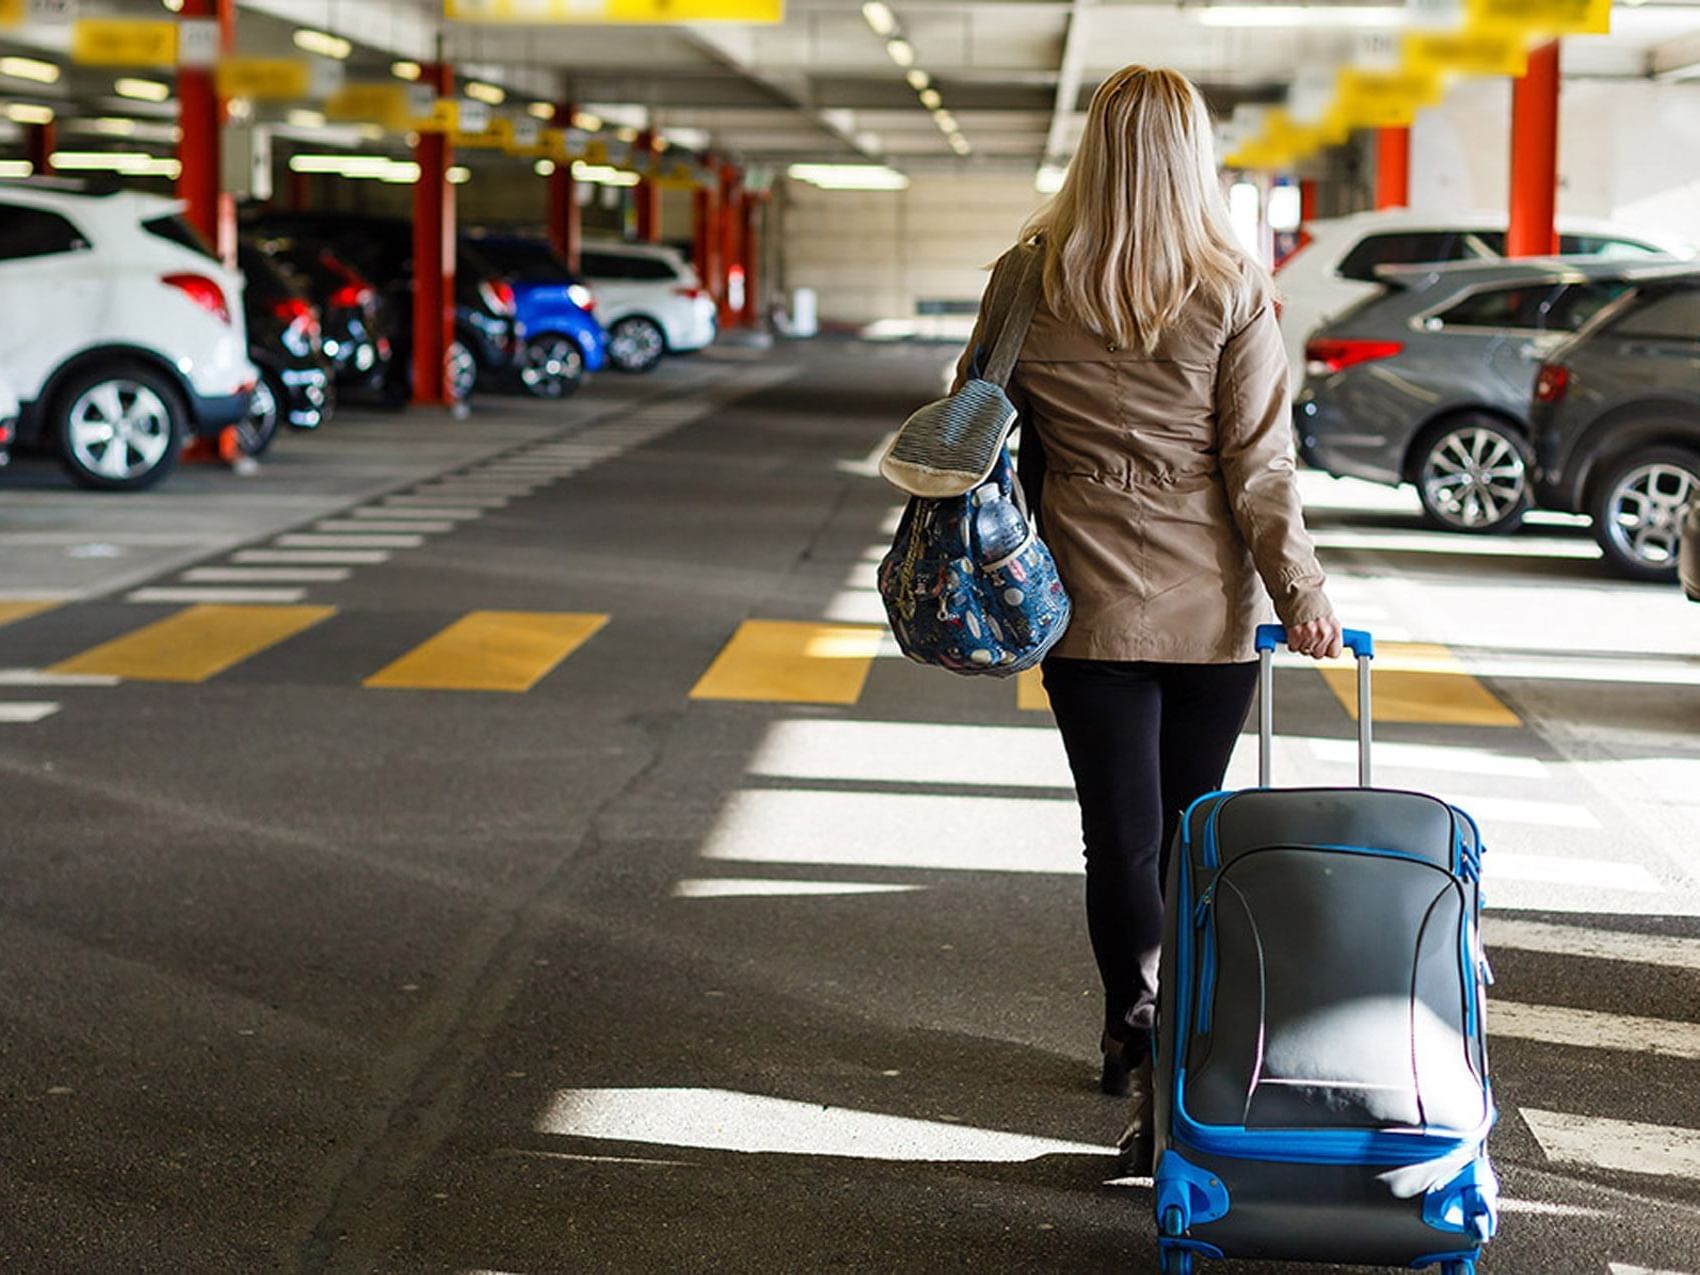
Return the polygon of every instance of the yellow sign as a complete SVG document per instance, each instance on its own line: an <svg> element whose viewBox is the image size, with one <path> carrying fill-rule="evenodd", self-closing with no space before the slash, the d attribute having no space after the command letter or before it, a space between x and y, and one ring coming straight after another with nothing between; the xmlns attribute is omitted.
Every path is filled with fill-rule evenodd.
<svg viewBox="0 0 1700 1275"><path fill-rule="evenodd" d="M178 27L174 20L120 19L91 19L73 21L71 29L71 58L78 65L109 67L170 67L177 63Z"/></svg>
<svg viewBox="0 0 1700 1275"><path fill-rule="evenodd" d="M1426 71L1408 70L1384 72L1347 67L1342 69L1339 76L1335 109L1342 121L1351 127L1399 127L1411 124L1418 109L1436 102L1442 92L1438 76Z"/></svg>
<svg viewBox="0 0 1700 1275"><path fill-rule="evenodd" d="M219 62L216 73L218 92L225 97L243 97L258 101L286 101L303 99L310 96L311 80L309 63L305 59L231 58Z"/></svg>
<svg viewBox="0 0 1700 1275"><path fill-rule="evenodd" d="M610 161L609 151L605 142L598 140L589 140L586 145L583 160L588 164L598 166L607 166Z"/></svg>
<svg viewBox="0 0 1700 1275"><path fill-rule="evenodd" d="M27 0L0 0L0 28L16 27L22 25L26 18Z"/></svg>
<svg viewBox="0 0 1700 1275"><path fill-rule="evenodd" d="M451 20L476 23L573 24L599 25L733 22L743 24L775 24L783 20L784 0L444 0L444 15Z"/></svg>
<svg viewBox="0 0 1700 1275"><path fill-rule="evenodd" d="M408 105L408 86L383 82L357 82L347 84L329 96L325 101L324 114L328 120L339 122L376 123L391 131L400 132L411 126Z"/></svg>
<svg viewBox="0 0 1700 1275"><path fill-rule="evenodd" d="M1426 73L1520 77L1527 67L1527 37L1521 33L1507 30L1467 29L1449 32L1416 31L1406 34L1403 43L1403 62L1408 69Z"/></svg>
<svg viewBox="0 0 1700 1275"><path fill-rule="evenodd" d="M455 98L439 97L434 102L430 116L413 118L409 125L414 131L422 132L454 134L458 131L459 121L459 103Z"/></svg>
<svg viewBox="0 0 1700 1275"><path fill-rule="evenodd" d="M492 116L488 128L481 132L466 133L455 130L453 138L454 145L459 148L484 149L506 149L514 145L515 138L513 120L503 116Z"/></svg>
<svg viewBox="0 0 1700 1275"><path fill-rule="evenodd" d="M1515 31L1533 35L1552 36L1571 34L1609 34L1611 21L1611 0L1466 0L1467 24L1472 27Z"/></svg>

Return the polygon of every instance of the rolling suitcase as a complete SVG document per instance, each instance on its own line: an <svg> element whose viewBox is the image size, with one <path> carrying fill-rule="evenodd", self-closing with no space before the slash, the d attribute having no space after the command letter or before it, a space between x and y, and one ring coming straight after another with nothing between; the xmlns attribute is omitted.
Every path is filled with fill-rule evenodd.
<svg viewBox="0 0 1700 1275"><path fill-rule="evenodd" d="M1496 1115L1487 1074L1483 990L1490 977L1479 935L1481 839L1469 815L1430 795L1370 788L1370 634L1348 630L1347 643L1359 659L1359 788L1270 788L1273 649L1286 637L1279 625L1259 627L1260 788L1206 795L1187 810L1169 857L1155 1076L1155 1203L1163 1275L1190 1275L1198 1258L1242 1257L1443 1269L1444 1275L1470 1275L1498 1220L1498 1188L1485 1143Z"/></svg>

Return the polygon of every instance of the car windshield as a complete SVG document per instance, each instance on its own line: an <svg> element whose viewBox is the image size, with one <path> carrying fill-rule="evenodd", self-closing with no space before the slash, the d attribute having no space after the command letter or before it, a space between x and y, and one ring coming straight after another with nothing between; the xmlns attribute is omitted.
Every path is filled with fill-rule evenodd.
<svg viewBox="0 0 1700 1275"><path fill-rule="evenodd" d="M552 247L547 242L507 238L475 240L477 251L497 269L506 274L526 282L568 284L576 282L576 278Z"/></svg>

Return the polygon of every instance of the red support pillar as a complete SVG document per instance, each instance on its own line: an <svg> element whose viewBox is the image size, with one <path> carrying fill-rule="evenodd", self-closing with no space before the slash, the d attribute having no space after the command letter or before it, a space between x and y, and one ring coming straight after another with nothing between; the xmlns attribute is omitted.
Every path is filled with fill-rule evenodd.
<svg viewBox="0 0 1700 1275"><path fill-rule="evenodd" d="M1301 225L1306 224L1316 219L1318 215L1318 181L1313 178L1304 178L1299 181L1301 207L1300 212Z"/></svg>
<svg viewBox="0 0 1700 1275"><path fill-rule="evenodd" d="M741 306L734 307L734 287L742 288L744 276L740 239L742 195L738 171L729 165L722 167L718 208L718 226L720 242L719 266L723 274L723 286L718 297L721 326L735 326L740 318Z"/></svg>
<svg viewBox="0 0 1700 1275"><path fill-rule="evenodd" d="M1408 127L1384 127L1377 131L1377 173L1375 203L1376 209L1401 208L1409 206L1410 150L1410 131Z"/></svg>
<svg viewBox="0 0 1700 1275"><path fill-rule="evenodd" d="M693 191L693 263L703 287L718 303L723 291L723 285L717 277L717 262L720 237L717 222L717 208L716 191L706 186L698 186Z"/></svg>
<svg viewBox="0 0 1700 1275"><path fill-rule="evenodd" d="M744 273L743 305L739 319L740 326L759 326L762 317L759 293L759 271L760 249L757 225L757 207L760 198L745 192L740 202L740 255Z"/></svg>
<svg viewBox="0 0 1700 1275"><path fill-rule="evenodd" d="M1560 80L1559 43L1554 40L1530 50L1526 73L1513 83L1512 127L1510 153L1509 229L1505 254L1510 257L1540 256L1555 252L1558 243L1555 228Z"/></svg>
<svg viewBox="0 0 1700 1275"><path fill-rule="evenodd" d="M414 189L413 249L414 270L413 339L414 403L443 406L452 403L446 375L446 356L453 339L455 236L454 194L447 177L452 157L449 136L440 132L420 132L414 155L420 170ZM447 65L428 65L422 72L421 81L432 85L441 97L453 94L453 69Z"/></svg>
<svg viewBox="0 0 1700 1275"><path fill-rule="evenodd" d="M52 156L56 148L56 125L52 122L38 124L27 124L22 127L25 150L25 156L32 166L33 174L39 176L52 175Z"/></svg>
<svg viewBox="0 0 1700 1275"><path fill-rule="evenodd" d="M226 261L234 259L234 201L225 197L221 190L220 132L224 119L224 104L217 93L214 69L208 67L179 67L177 89L181 134L178 155L181 167L177 185L178 196L187 202L187 216ZM220 50L227 54L234 45L235 0L184 0L179 17L183 21L216 18L220 25Z"/></svg>
<svg viewBox="0 0 1700 1275"><path fill-rule="evenodd" d="M636 219L636 237L640 242L659 243L661 238L660 187L646 175L634 189L634 196ZM640 133L635 145L636 153L647 170L656 153L654 135L649 129Z"/></svg>
<svg viewBox="0 0 1700 1275"><path fill-rule="evenodd" d="M575 273L579 270L582 240L581 227L581 210L577 199L576 180L573 174L571 159L558 162L549 179L548 225L550 242ZM562 128L571 128L577 109L573 104L562 104L555 107L556 124Z"/></svg>

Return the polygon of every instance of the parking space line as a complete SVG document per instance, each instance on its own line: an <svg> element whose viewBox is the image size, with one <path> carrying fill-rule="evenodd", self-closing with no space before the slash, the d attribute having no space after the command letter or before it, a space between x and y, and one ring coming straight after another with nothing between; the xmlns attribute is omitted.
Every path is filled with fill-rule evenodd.
<svg viewBox="0 0 1700 1275"><path fill-rule="evenodd" d="M369 522L351 519L333 519L315 523L314 531L320 533L345 534L369 534L375 531L386 533L440 534L456 530L457 524L451 521L402 521L386 522L380 527L375 527Z"/></svg>
<svg viewBox="0 0 1700 1275"><path fill-rule="evenodd" d="M446 508L483 511L503 507L510 503L508 497L456 494L438 491L429 493L402 494L386 497L385 504L392 508L409 508L417 512L417 507Z"/></svg>
<svg viewBox="0 0 1700 1275"><path fill-rule="evenodd" d="M852 705L860 698L884 633L883 627L781 621L744 620L690 693L692 699Z"/></svg>
<svg viewBox="0 0 1700 1275"><path fill-rule="evenodd" d="M57 712L61 706L54 702L0 702L0 724L34 724Z"/></svg>
<svg viewBox="0 0 1700 1275"><path fill-rule="evenodd" d="M305 588L266 588L248 587L190 586L186 587L148 587L135 590L125 595L125 602L137 604L189 604L286 605L300 602L306 595Z"/></svg>
<svg viewBox="0 0 1700 1275"><path fill-rule="evenodd" d="M1484 940L1490 949L1508 949L1659 966L1700 971L1700 939L1575 927L1494 916L1484 922Z"/></svg>
<svg viewBox="0 0 1700 1275"><path fill-rule="evenodd" d="M378 565L388 561L392 555L385 550L319 550L297 549L251 549L234 552L229 558L233 563L278 564Z"/></svg>
<svg viewBox="0 0 1700 1275"><path fill-rule="evenodd" d="M335 615L335 608L322 606L274 606L196 605L64 660L47 670L53 673L110 675L130 680L199 683Z"/></svg>
<svg viewBox="0 0 1700 1275"><path fill-rule="evenodd" d="M1518 1111L1549 1161L1634 1174L1667 1177L1700 1178L1700 1130L1586 1116L1522 1107Z"/></svg>
<svg viewBox="0 0 1700 1275"><path fill-rule="evenodd" d="M483 510L470 510L462 508L402 507L369 506L354 509L348 512L352 518L384 521L393 520L423 519L464 521L473 520L483 516ZM366 529L376 531L381 527L375 526Z"/></svg>
<svg viewBox="0 0 1700 1275"><path fill-rule="evenodd" d="M492 611L477 611L467 614L364 681L366 687L518 692L530 689L606 624L609 617L601 614Z"/></svg>
<svg viewBox="0 0 1700 1275"><path fill-rule="evenodd" d="M1489 998L1488 1017L1490 1035L1560 1045L1615 1050L1700 1061L1700 1024L1555 1006L1518 1003Z"/></svg>
<svg viewBox="0 0 1700 1275"><path fill-rule="evenodd" d="M184 572L181 578L187 584L333 583L348 580L352 573L348 567L330 566L253 566L219 567L215 566L194 568Z"/></svg>
<svg viewBox="0 0 1700 1275"><path fill-rule="evenodd" d="M1390 722L1497 727L1519 727L1522 721L1467 670L1464 664L1444 645L1424 643L1386 642L1378 643L1373 680L1374 715L1378 722ZM1328 685L1355 720L1356 713L1356 673L1350 666L1328 665L1318 669Z"/></svg>
<svg viewBox="0 0 1700 1275"><path fill-rule="evenodd" d="M24 599L20 600L0 600L0 626L22 620L54 608L61 604L54 600L42 600Z"/></svg>
<svg viewBox="0 0 1700 1275"><path fill-rule="evenodd" d="M299 548L386 549L415 548L424 544L424 536L416 534L336 534L291 533L277 536L272 543L282 548Z"/></svg>

